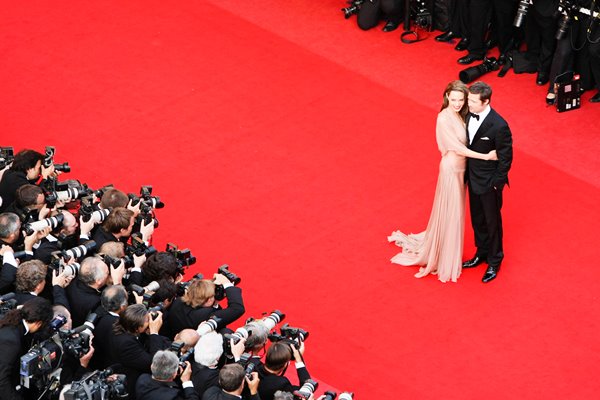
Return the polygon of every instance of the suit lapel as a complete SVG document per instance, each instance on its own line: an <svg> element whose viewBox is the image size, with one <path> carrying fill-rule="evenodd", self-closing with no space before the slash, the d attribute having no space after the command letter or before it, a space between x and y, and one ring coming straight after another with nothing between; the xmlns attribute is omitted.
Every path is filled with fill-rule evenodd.
<svg viewBox="0 0 600 400"><path fill-rule="evenodd" d="M480 126L475 135L473 139L472 144L481 137L483 133L488 131L493 127L494 113L495 113L493 109L491 109L490 112Z"/></svg>

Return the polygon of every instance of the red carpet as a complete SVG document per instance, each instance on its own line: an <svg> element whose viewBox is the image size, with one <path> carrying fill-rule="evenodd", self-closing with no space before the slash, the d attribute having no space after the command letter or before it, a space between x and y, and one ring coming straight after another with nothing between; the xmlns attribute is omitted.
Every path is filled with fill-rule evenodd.
<svg viewBox="0 0 600 400"><path fill-rule="evenodd" d="M395 34L358 30L354 19L345 21L340 10L344 1L289 1L212 2L108 1L94 3L37 1L6 4L1 18L0 63L2 146L42 148L48 143L57 147L57 161L70 161L72 176L96 188L110 182L127 191L138 191L141 184L150 184L167 205L158 215L161 225L154 240L161 248L168 241L190 248L199 260L194 269L209 275L224 262L242 277L248 317L278 308L287 313L287 322L308 329L307 364L314 378L341 390L354 391L357 399L554 399L591 399L600 389L595 372L600 361L597 250L596 226L599 220L600 169L597 124L600 108L590 103L586 92L581 110L560 114L544 105L544 88L535 87L533 75L484 76L495 90L492 105L510 122L515 142L515 159L504 207L506 259L497 281L482 285L483 267L464 272L457 284L442 284L434 278L413 279L416 268L393 266L388 261L398 250L385 239L394 228L417 231L425 227L430 210L439 160L434 137L435 118L445 83L457 77L459 52L432 40L404 46ZM468 227L465 256L473 252L472 232Z"/></svg>

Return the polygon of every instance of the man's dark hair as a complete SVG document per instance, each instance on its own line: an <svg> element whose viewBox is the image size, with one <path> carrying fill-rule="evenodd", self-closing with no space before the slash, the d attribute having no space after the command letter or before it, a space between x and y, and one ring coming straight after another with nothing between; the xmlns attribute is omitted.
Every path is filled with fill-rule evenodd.
<svg viewBox="0 0 600 400"><path fill-rule="evenodd" d="M167 280L171 280L175 278L177 274L178 266L179 265L177 259L171 253L165 252L157 252L148 257L142 268L144 277L144 284L154 281L158 281L163 279Z"/></svg>
<svg viewBox="0 0 600 400"><path fill-rule="evenodd" d="M110 233L117 234L123 229L128 229L131 219L134 215L133 211L122 207L115 207L106 218L102 225L105 230Z"/></svg>
<svg viewBox="0 0 600 400"><path fill-rule="evenodd" d="M482 101L491 100L492 92L492 90L490 86L484 82L480 81L478 81L474 83L469 87L469 92L473 94L479 94L481 102Z"/></svg>
<svg viewBox="0 0 600 400"><path fill-rule="evenodd" d="M28 149L25 149L20 151L14 156L14 160L10 169L14 171L18 171L25 172L30 169L35 167L38 161L42 161L44 159L44 155L36 151Z"/></svg>
<svg viewBox="0 0 600 400"><path fill-rule="evenodd" d="M112 188L105 191L101 199L100 204L103 209L112 209L118 207L125 207L129 204L129 199L127 195L123 192L114 188Z"/></svg>
<svg viewBox="0 0 600 400"><path fill-rule="evenodd" d="M160 286L153 294L150 299L150 302L155 305L166 300L173 300L177 295L178 291L178 287L173 281L163 279L158 282Z"/></svg>
<svg viewBox="0 0 600 400"><path fill-rule="evenodd" d="M36 206L38 197L41 193L43 196L43 190L39 186L30 184L25 184L17 189L15 199L17 206L22 209L28 207Z"/></svg>
<svg viewBox="0 0 600 400"><path fill-rule="evenodd" d="M42 261L34 259L22 263L17 270L15 282L15 287L18 292L33 292L38 285L46 280L47 266Z"/></svg>
<svg viewBox="0 0 600 400"><path fill-rule="evenodd" d="M288 362L292 359L293 354L289 344L281 342L275 342L267 351L265 363L266 367L274 371L278 371L285 367Z"/></svg>
<svg viewBox="0 0 600 400"><path fill-rule="evenodd" d="M241 386L244 381L245 373L244 369L241 365L237 364L228 364L223 366L219 373L219 385L224 391L228 392L232 392L236 390Z"/></svg>
<svg viewBox="0 0 600 400"><path fill-rule="evenodd" d="M29 323L42 322L42 326L47 326L52 319L54 314L52 306L48 300L40 297L36 297L29 300L23 304L22 308L9 311L0 321L0 328L7 326L16 326L21 323L21 319Z"/></svg>
<svg viewBox="0 0 600 400"><path fill-rule="evenodd" d="M146 307L142 304L135 304L127 307L121 314L119 319L114 323L113 330L114 334L122 334L124 333L137 334L139 329L145 324L146 319L147 311Z"/></svg>
<svg viewBox="0 0 600 400"><path fill-rule="evenodd" d="M123 306L127 306L128 302L128 294L125 288L121 285L112 285L105 288L102 293L101 298L101 304L103 308L107 311L116 312L120 310Z"/></svg>

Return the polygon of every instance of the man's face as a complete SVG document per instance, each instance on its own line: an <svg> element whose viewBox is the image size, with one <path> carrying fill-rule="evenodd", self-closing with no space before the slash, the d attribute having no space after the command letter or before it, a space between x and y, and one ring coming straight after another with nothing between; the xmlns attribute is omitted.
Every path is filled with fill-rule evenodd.
<svg viewBox="0 0 600 400"><path fill-rule="evenodd" d="M45 198L44 194L39 193L36 199L36 203L29 208L33 209L38 210L42 209L45 204Z"/></svg>
<svg viewBox="0 0 600 400"><path fill-rule="evenodd" d="M41 162L39 159L36 164L33 168L31 168L26 171L27 179L30 180L36 180L39 176L41 172Z"/></svg>
<svg viewBox="0 0 600 400"><path fill-rule="evenodd" d="M68 213L64 213L63 227L61 231L64 235L68 236L73 235L76 231L78 226L78 222L72 214Z"/></svg>
<svg viewBox="0 0 600 400"><path fill-rule="evenodd" d="M473 113L480 113L486 108L489 103L489 100L482 101L480 98L480 94L476 94L470 93L468 95L468 103L469 111Z"/></svg>
<svg viewBox="0 0 600 400"><path fill-rule="evenodd" d="M124 237L128 237L131 235L133 227L135 220L136 219L132 216L130 219L130 223L127 229L122 229L121 232L121 236Z"/></svg>

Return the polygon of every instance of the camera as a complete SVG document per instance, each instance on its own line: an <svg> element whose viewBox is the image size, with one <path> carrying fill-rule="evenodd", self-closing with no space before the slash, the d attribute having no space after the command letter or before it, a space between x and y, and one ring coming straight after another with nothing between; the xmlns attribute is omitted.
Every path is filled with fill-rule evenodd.
<svg viewBox="0 0 600 400"><path fill-rule="evenodd" d="M81 245L62 251L61 254L64 260L67 261L73 258L77 260L83 258L89 253L91 254L96 247L96 241L90 240L85 242Z"/></svg>
<svg viewBox="0 0 600 400"><path fill-rule="evenodd" d="M55 216L46 218L41 220L25 224L23 227L23 229L28 237L35 232L38 232L48 227L50 227L52 231L59 226L63 224L64 216L61 212Z"/></svg>
<svg viewBox="0 0 600 400"><path fill-rule="evenodd" d="M14 151L13 147L0 147L0 170L1 170L11 165L14 160Z"/></svg>
<svg viewBox="0 0 600 400"><path fill-rule="evenodd" d="M293 392L294 396L295 396L301 399L307 399L312 395L313 395L315 391L318 387L318 382L311 379L307 379L304 383L300 389L296 390Z"/></svg>
<svg viewBox="0 0 600 400"><path fill-rule="evenodd" d="M64 273L67 276L76 276L78 273L80 268L80 264L76 263L66 264L63 257L61 252L56 252L52 253L52 258L50 264L47 266L51 269L58 272L59 275Z"/></svg>
<svg viewBox="0 0 600 400"><path fill-rule="evenodd" d="M278 310L274 310L268 315L264 317L263 317L262 321L267 328L268 331L270 331L280 322L284 319L285 319L285 314Z"/></svg>
<svg viewBox="0 0 600 400"><path fill-rule="evenodd" d="M341 10L344 14L345 19L349 19L352 15L357 14L360 9L361 6L364 2L364 0L349 0L346 2L350 5L349 6L341 9Z"/></svg>
<svg viewBox="0 0 600 400"><path fill-rule="evenodd" d="M254 371L256 367L256 363L255 365L251 360L253 356L249 353L244 353L240 356L240 360L237 363L243 366L245 371L244 372L246 377L249 378Z"/></svg>
<svg viewBox="0 0 600 400"><path fill-rule="evenodd" d="M222 320L223 319L213 315L207 320L200 323L197 329L197 333L201 336L216 330L218 326L222 321Z"/></svg>
<svg viewBox="0 0 600 400"><path fill-rule="evenodd" d="M485 58L482 64L475 66L467 68L459 72L459 78L463 83L467 84L474 81L479 78L483 75L489 72L499 70L499 65L498 60L494 57L488 57L490 58Z"/></svg>
<svg viewBox="0 0 600 400"><path fill-rule="evenodd" d="M155 306L148 309L149 314L150 312L151 317L153 320L157 318L158 316L158 312L164 312L165 308L165 307L164 303L160 302Z"/></svg>
<svg viewBox="0 0 600 400"><path fill-rule="evenodd" d="M185 370L186 366L185 362L190 360L194 354L194 348L192 347L185 352L183 352L183 348L185 345L185 343L176 341L171 343L171 345L168 350L173 352L177 354L179 358L179 367Z"/></svg>
<svg viewBox="0 0 600 400"><path fill-rule="evenodd" d="M309 332L301 328L288 326L290 325L286 323L280 328L281 334L284 337L292 340L297 342L301 342L306 340L309 336Z"/></svg>
<svg viewBox="0 0 600 400"><path fill-rule="evenodd" d="M56 333L54 336L34 346L25 354L20 359L19 369L20 377L20 384L26 388L31 388L35 387L40 388L44 387L47 383L52 372L56 371L60 367L62 363L63 352L59 337Z"/></svg>
<svg viewBox="0 0 600 400"><path fill-rule="evenodd" d="M187 281L183 282L179 282L177 285L177 296L183 296L186 292L192 282L196 280L200 280L203 279L203 274L199 273L197 273L197 274Z"/></svg>
<svg viewBox="0 0 600 400"><path fill-rule="evenodd" d="M412 3L411 12L413 15L415 25L425 30L430 31L433 29L433 18L432 13L428 10L424 0L414 0Z"/></svg>
<svg viewBox="0 0 600 400"><path fill-rule="evenodd" d="M59 182L54 178L48 178L40 185L44 191L45 201L48 208L53 208L56 204L57 201L61 201L65 203L90 195L91 191L86 184L82 184L77 180L70 180Z"/></svg>
<svg viewBox="0 0 600 400"><path fill-rule="evenodd" d="M84 196L86 197L81 198L81 204L80 208L79 213L85 223L86 222L93 220L95 224L99 224L103 222L110 213L110 210L106 209L100 209L93 203L93 199L89 196Z"/></svg>
<svg viewBox="0 0 600 400"><path fill-rule="evenodd" d="M0 296L0 318L1 318L8 312L16 308L17 306L17 301L15 298L15 293L11 292Z"/></svg>
<svg viewBox="0 0 600 400"><path fill-rule="evenodd" d="M217 274L218 273L225 276L235 286L241 282L241 278L240 278L235 274L229 271L229 265L225 264L218 268ZM225 288L221 285L215 285L215 300L219 301L223 300L226 296Z"/></svg>
<svg viewBox="0 0 600 400"><path fill-rule="evenodd" d="M147 246L143 240L140 234L136 233L131 235L131 244L125 245L125 252L128 256L133 257L134 255L138 257L145 255L148 257L153 254L156 253L156 249L152 246Z"/></svg>
<svg viewBox="0 0 600 400"><path fill-rule="evenodd" d="M574 15L577 11L578 7L575 1L571 0L560 0L558 7L558 15L562 15L558 23L558 29L555 38L558 40L562 40L566 35L568 29L574 17Z"/></svg>
<svg viewBox="0 0 600 400"><path fill-rule="evenodd" d="M67 353L78 359L90 351L90 336L95 329L95 325L99 319L96 313L90 313L86 318L85 322L79 327L66 331L59 330L59 335L61 338L63 350Z"/></svg>
<svg viewBox="0 0 600 400"><path fill-rule="evenodd" d="M153 281L144 287L134 284L130 285L130 290L141 296L148 292L154 292L159 289L160 286L158 282L154 281Z"/></svg>
<svg viewBox="0 0 600 400"><path fill-rule="evenodd" d="M140 196L130 193L128 196L134 206L138 204L140 205L140 210L139 214L136 218L136 225L141 225L143 221L146 226L153 221L155 229L159 227L159 221L153 216L153 210L163 208L164 204L158 196L152 196L152 186L146 185L141 187L140 192Z"/></svg>
<svg viewBox="0 0 600 400"><path fill-rule="evenodd" d="M526 17L528 10L529 6L533 5L533 1L531 0L520 0L519 4L518 5L517 13L513 22L513 26L518 28L521 27Z"/></svg>
<svg viewBox="0 0 600 400"><path fill-rule="evenodd" d="M67 162L60 164L54 163L55 147L51 146L45 146L45 154L43 162L43 166L47 168L54 164L55 171L59 172L63 172L67 173L71 171L69 164Z"/></svg>
<svg viewBox="0 0 600 400"><path fill-rule="evenodd" d="M178 271L182 276L185 272L185 269L192 265L196 263L196 258L192 255L190 250L186 248L186 249L179 250L175 244L171 243L167 243L166 248L166 252L172 254L176 259L178 263Z"/></svg>
<svg viewBox="0 0 600 400"><path fill-rule="evenodd" d="M65 400L103 400L126 399L129 397L127 392L126 375L113 375L112 370L109 368L103 371L96 371L79 381L73 382L70 388L64 394Z"/></svg>

